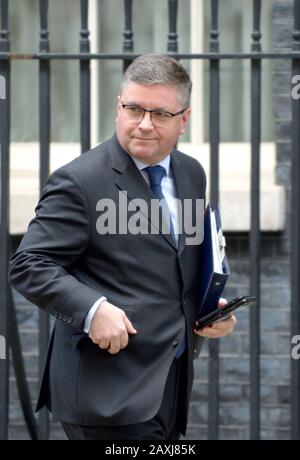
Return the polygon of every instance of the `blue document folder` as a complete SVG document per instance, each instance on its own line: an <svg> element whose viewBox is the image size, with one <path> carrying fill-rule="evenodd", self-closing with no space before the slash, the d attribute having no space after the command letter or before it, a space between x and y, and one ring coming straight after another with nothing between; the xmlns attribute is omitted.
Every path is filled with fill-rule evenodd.
<svg viewBox="0 0 300 460"><path fill-rule="evenodd" d="M219 300L224 290L226 282L230 273L225 251L225 239L223 235L221 217L219 205L214 210L208 205L205 212L204 219L204 239L202 244L201 259L200 293L200 299L199 318L215 310L218 306Z"/></svg>

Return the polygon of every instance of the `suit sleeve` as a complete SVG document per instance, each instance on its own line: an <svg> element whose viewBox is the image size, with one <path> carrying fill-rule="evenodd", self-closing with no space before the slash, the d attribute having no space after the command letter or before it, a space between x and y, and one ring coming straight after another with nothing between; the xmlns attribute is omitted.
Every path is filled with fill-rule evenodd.
<svg viewBox="0 0 300 460"><path fill-rule="evenodd" d="M77 177L69 172L64 167L51 174L48 180L36 209L36 216L31 222L27 231L16 253L10 261L9 278L10 284L28 300L55 317L65 321L78 331L83 329L85 318L90 308L103 294L83 284L71 274L71 268L82 256L89 243L90 225L88 204L77 182Z"/></svg>

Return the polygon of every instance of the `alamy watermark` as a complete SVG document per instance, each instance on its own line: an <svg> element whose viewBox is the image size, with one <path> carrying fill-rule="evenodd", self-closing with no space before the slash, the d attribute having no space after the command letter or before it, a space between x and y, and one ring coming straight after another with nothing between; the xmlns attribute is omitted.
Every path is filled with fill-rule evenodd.
<svg viewBox="0 0 300 460"><path fill-rule="evenodd" d="M0 335L0 359L6 359L6 341L4 336Z"/></svg>
<svg viewBox="0 0 300 460"><path fill-rule="evenodd" d="M103 198L98 201L96 205L96 211L101 213L97 219L96 224L96 232L101 235L129 234L134 235L157 234L161 233L166 234L170 234L172 224L176 233L180 236L183 232L186 236L185 241L185 245L198 245L202 243L204 235L204 199L174 199L173 203L177 208L177 214L176 221L170 220L170 211L166 200L151 199L150 203L144 199L138 198L130 200L128 198L127 191L119 191L118 204L112 198Z"/></svg>
<svg viewBox="0 0 300 460"><path fill-rule="evenodd" d="M292 337L292 343L294 346L292 347L291 356L292 358L297 360L300 359L300 335L296 335Z"/></svg>
<svg viewBox="0 0 300 460"><path fill-rule="evenodd" d="M6 91L5 80L4 76L0 75L0 99L6 99Z"/></svg>
<svg viewBox="0 0 300 460"><path fill-rule="evenodd" d="M300 75L294 75L291 80L292 84L294 85L292 89L292 97L295 101L296 100L300 99Z"/></svg>

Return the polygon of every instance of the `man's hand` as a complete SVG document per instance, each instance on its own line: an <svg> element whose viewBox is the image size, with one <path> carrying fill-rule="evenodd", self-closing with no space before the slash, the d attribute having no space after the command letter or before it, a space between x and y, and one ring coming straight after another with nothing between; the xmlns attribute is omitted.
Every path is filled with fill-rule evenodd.
<svg viewBox="0 0 300 460"><path fill-rule="evenodd" d="M237 322L236 318L233 314L231 317L226 320L220 321L206 327L204 327L198 330L193 330L196 334L202 337L209 338L218 338L223 337L230 334L234 329ZM218 307L224 306L227 302L226 299L221 298Z"/></svg>
<svg viewBox="0 0 300 460"><path fill-rule="evenodd" d="M136 334L137 332L127 317L123 310L104 300L96 311L92 320L89 335L92 341L102 349L106 349L110 354L115 354L128 345L128 334Z"/></svg>

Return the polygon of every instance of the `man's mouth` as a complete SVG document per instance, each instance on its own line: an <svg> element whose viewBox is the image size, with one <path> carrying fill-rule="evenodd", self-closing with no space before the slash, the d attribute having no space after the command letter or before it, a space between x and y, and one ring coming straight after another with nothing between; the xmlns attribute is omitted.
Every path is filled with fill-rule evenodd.
<svg viewBox="0 0 300 460"><path fill-rule="evenodd" d="M147 138L133 137L137 140L142 141L152 141L157 139L154 138Z"/></svg>

